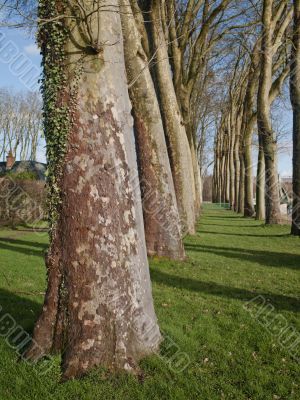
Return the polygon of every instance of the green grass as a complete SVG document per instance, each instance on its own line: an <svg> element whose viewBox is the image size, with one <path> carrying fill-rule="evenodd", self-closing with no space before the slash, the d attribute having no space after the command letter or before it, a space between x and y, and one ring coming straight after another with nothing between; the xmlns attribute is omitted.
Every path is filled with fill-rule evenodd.
<svg viewBox="0 0 300 400"><path fill-rule="evenodd" d="M227 399L264 399L300 399L300 364L290 356L288 349L280 346L276 333L271 333L245 309L245 303L258 295L264 296L274 307L273 315L285 320L300 333L299 315L300 239L289 236L289 226L266 227L261 223L238 216L230 211L207 205L200 220L196 235L185 240L188 260L182 263L151 259L151 272L156 310L165 341L162 345L162 357L152 357L142 362L143 380L123 373L112 377L102 370L96 370L83 380L60 383L59 359L55 360L55 367L41 377L38 373L39 369L18 361L18 356L8 345L4 339L0 340L0 400L20 400L35 399L39 400L150 399L198 399L202 400ZM35 234L31 232L0 230L0 304L3 308L2 313L9 312L20 325L30 332L41 307L45 282L45 273L42 254L47 245L47 235L43 233ZM177 350L187 355L191 362L183 372L176 372L171 357ZM167 350L173 340L172 348Z"/></svg>

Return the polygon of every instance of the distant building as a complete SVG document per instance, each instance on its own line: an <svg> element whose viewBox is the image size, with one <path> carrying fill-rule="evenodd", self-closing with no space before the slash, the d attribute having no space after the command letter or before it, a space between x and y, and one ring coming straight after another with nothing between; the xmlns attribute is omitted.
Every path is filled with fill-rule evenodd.
<svg viewBox="0 0 300 400"><path fill-rule="evenodd" d="M7 225L14 226L20 224L24 225L37 224L46 217L46 192L45 188L46 172L46 164L32 161L16 161L11 152L7 156L6 162L0 162L0 225Z"/></svg>
<svg viewBox="0 0 300 400"><path fill-rule="evenodd" d="M13 156L12 152L9 152L6 162L0 162L0 176L5 176L6 173L20 174L25 172L32 173L36 175L36 180L45 181L46 177L46 164L34 161L15 161L15 157Z"/></svg>

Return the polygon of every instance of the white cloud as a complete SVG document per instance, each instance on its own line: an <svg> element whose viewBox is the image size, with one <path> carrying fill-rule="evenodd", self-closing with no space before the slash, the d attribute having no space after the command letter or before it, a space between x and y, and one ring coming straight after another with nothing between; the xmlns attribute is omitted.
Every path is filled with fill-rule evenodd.
<svg viewBox="0 0 300 400"><path fill-rule="evenodd" d="M29 45L24 47L24 51L29 55L36 55L40 54L40 50L39 49L35 43L33 43Z"/></svg>

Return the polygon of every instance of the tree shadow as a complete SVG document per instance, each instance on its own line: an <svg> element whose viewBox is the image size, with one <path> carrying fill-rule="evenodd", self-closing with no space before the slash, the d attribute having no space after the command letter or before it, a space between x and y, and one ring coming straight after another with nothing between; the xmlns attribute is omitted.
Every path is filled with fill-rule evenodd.
<svg viewBox="0 0 300 400"><path fill-rule="evenodd" d="M230 215L232 214L228 215L224 214L224 216L222 213L222 216L216 215L212 215L206 214L206 218L209 219L213 218L214 219L224 220L225 219L232 219L239 220L243 218L244 217L242 217L238 215L234 216L236 215ZM251 218L250 219L251 221Z"/></svg>
<svg viewBox="0 0 300 400"><path fill-rule="evenodd" d="M264 292L251 291L246 289L236 288L215 283L216 282L204 282L188 278L183 278L179 276L170 275L157 269L151 268L151 277L154 282L181 289L193 291L230 299L234 299L246 302L257 296L262 296L272 304L278 310L284 310L296 312L300 312L299 301L295 298L283 295Z"/></svg>
<svg viewBox="0 0 300 400"><path fill-rule="evenodd" d="M268 238L285 237L289 237L292 235L288 234L278 234L270 235L266 234L266 235L253 234L237 233L229 233L225 232L209 231L202 230L198 232L200 233L204 233L216 235L235 236L254 237Z"/></svg>
<svg viewBox="0 0 300 400"><path fill-rule="evenodd" d="M4 250L8 250L16 252L27 255L42 257L44 255L44 251L48 248L48 244L44 244L39 242L34 242L16 239L4 238L0 238L0 249ZM20 247L23 246L28 246L27 248L25 247Z"/></svg>
<svg viewBox="0 0 300 400"><path fill-rule="evenodd" d="M14 244L24 245L28 246L39 247L43 249L47 248L48 244L43 243L39 242L35 242L24 240L17 239L11 238L1 238L0 236L0 241L3 242Z"/></svg>
<svg viewBox="0 0 300 400"><path fill-rule="evenodd" d="M41 310L43 297L41 295L41 304L31 299L26 297L22 297L14 293L4 289L0 288L0 318L7 314L12 317L17 325L19 324L24 329L30 333L33 329L34 324Z"/></svg>
<svg viewBox="0 0 300 400"><path fill-rule="evenodd" d="M221 256L232 259L236 259L245 262L245 260L249 262L257 263L265 267L266 266L273 267L288 268L296 270L300 270L300 255L294 254L273 252L265 250L258 250L239 248L218 247L202 245L186 244L185 249L191 251L211 253L216 255Z"/></svg>
<svg viewBox="0 0 300 400"><path fill-rule="evenodd" d="M252 228L258 228L266 226L264 224L252 225L242 224L244 225L232 224L227 224L221 223L223 224L206 223L205 219L204 219L200 221L198 226L201 230L201 226L213 226L224 227L245 228L245 229Z"/></svg>

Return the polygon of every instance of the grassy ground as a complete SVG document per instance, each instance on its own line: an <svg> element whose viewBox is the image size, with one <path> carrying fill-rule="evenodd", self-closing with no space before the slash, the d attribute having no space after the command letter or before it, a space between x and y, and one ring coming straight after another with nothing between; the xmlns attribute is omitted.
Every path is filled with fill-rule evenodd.
<svg viewBox="0 0 300 400"><path fill-rule="evenodd" d="M186 238L186 248L189 259L183 263L155 260L151 260L151 272L156 310L165 339L162 348L162 355L145 360L142 364L144 374L142 380L125 374L112 377L99 369L82 380L60 384L59 360L55 359L55 366L43 375L39 374L42 366L35 367L17 361L17 355L4 338L0 339L0 400L20 400L35 399L39 400L150 399L199 399L203 400L226 399L300 399L300 364L292 356L287 345L281 347L277 324L266 327L268 320L256 319L244 305L258 294L273 306L272 317L300 332L299 310L300 266L300 240L289 236L289 226L265 227L261 223L238 216L229 211L207 206L198 226L197 236ZM42 254L47 245L47 235L17 231L0 231L0 304L3 308L1 314L10 313L20 325L30 332L41 307L45 282L45 275ZM177 372L186 363L185 371ZM52 361L46 361L48 367Z"/></svg>

